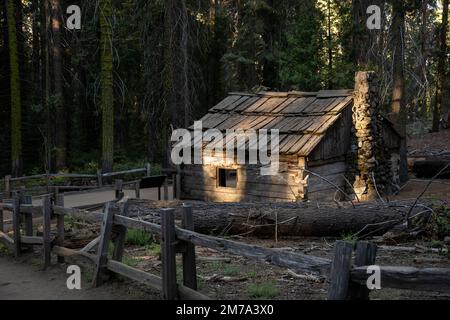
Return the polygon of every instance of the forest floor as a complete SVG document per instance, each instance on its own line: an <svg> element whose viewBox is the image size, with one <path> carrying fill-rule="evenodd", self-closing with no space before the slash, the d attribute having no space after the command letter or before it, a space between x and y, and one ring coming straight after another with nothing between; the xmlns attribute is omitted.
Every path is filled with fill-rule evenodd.
<svg viewBox="0 0 450 320"><path fill-rule="evenodd" d="M141 291L130 291L130 287L124 286L117 282L105 284L104 286L97 288L91 288L86 281L86 277L82 277L82 290L71 290L67 289L66 282L68 276L64 267L55 264L50 268L45 271L43 271L39 260L31 255L26 255L20 260L15 260L11 257L0 253L0 300L115 300L146 299L150 298Z"/></svg>
<svg viewBox="0 0 450 320"><path fill-rule="evenodd" d="M214 299L268 299L313 300L326 299L327 283L322 279L307 275L299 275L289 270L271 265L267 263L258 262L204 248L197 248L197 264L199 291ZM39 250L24 256L18 261L0 252L0 299L160 299L159 293L130 281L121 279L107 284L97 289L88 288L93 272L87 267L83 269L83 291L69 291L66 287L66 277L65 266L56 265L43 273L40 268L41 256ZM450 255L446 252L432 252L422 249L436 247L436 241L423 239L418 239L412 242L391 243L380 242L377 257L377 264L384 265L427 267L449 267ZM276 243L273 239L258 239L251 237L240 237L237 241L273 248L282 248L315 256L331 258L333 254L333 244L336 238L292 238L280 240ZM153 274L161 274L160 248L158 244L149 242L145 245L128 245L125 249L124 263ZM413 138L408 142L410 153L416 155L446 156L450 148L450 130L436 134L429 134ZM371 299L423 299L427 300L450 299L450 295L431 292L385 289L371 292ZM450 200L450 180L435 180L424 195L425 198ZM428 181L412 178L399 194L391 199L414 199L427 187ZM66 205L83 205L90 201L100 202L98 197L80 200L75 197L66 200ZM414 252L393 250L384 245L418 248ZM155 190L149 190L143 198L155 199ZM112 198L113 193L100 194L102 200ZM181 278L182 271L178 260L178 278Z"/></svg>

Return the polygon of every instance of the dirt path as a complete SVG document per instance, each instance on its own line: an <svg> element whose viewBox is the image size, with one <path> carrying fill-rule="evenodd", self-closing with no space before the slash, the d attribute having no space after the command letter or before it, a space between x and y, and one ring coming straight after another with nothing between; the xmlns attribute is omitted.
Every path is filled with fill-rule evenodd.
<svg viewBox="0 0 450 320"><path fill-rule="evenodd" d="M119 300L140 299L144 298L142 291L138 291L130 290L118 284L106 284L99 288L91 288L87 282L82 280L82 290L71 290L67 289L66 284L67 276L64 267L54 266L43 272L40 266L27 263L17 262L13 258L6 256L2 256L0 252L0 300L110 300L108 299Z"/></svg>

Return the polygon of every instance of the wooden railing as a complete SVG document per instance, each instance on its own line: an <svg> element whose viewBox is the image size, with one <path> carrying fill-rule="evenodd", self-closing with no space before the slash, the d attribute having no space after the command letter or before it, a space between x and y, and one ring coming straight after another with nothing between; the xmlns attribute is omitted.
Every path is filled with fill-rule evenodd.
<svg viewBox="0 0 450 320"><path fill-rule="evenodd" d="M18 256L29 245L43 245L43 263L45 268L50 265L52 253L57 255L60 263L67 257L82 258L94 264L95 268L93 286L101 285L107 273L112 272L147 285L161 291L164 299L208 299L197 291L197 281L195 247L199 246L268 263L299 272L304 272L327 278L329 282L328 300L361 299L369 299L369 291L366 285L368 277L367 268L375 264L377 246L368 242L358 242L356 246L355 259L352 263L354 245L337 240L333 260L283 250L271 249L198 233L193 230L193 208L189 205L182 205L182 227L175 226L175 209L161 209L160 214L160 224L143 221L128 215L127 211L121 212L119 207L108 202L103 212L88 212L80 209L64 208L62 195L53 201L49 196L44 197L42 206L34 206L27 204L21 204L17 196L11 204L0 203L0 240ZM445 292L450 292L450 268L426 268L422 269L396 266L381 266L381 284L383 288L391 288ZM162 270L160 275L153 275L131 267L122 263L127 229L136 229L161 236ZM80 250L72 250L64 247L64 216L83 219L86 221L101 222L100 236ZM2 210L12 211L13 215L13 234L11 238L4 230ZM43 237L33 236L33 217L38 214L43 216ZM176 254L182 254L183 280L182 284L177 283ZM51 219L56 219L56 231L51 233ZM110 241L114 245L112 257L108 256ZM88 253L96 247L96 254Z"/></svg>
<svg viewBox="0 0 450 320"><path fill-rule="evenodd" d="M10 198L15 190L14 185L15 183L36 180L45 180L45 186L41 186L28 188L19 188L23 191L41 190L45 188L47 193L56 189L61 191L66 190L90 190L102 188L111 188L115 186L104 183L104 179L121 176L142 173L147 177L151 175L151 167L148 163L144 168L140 168L108 173L103 173L98 169L96 174L63 173L52 174L52 173L41 174L30 176L16 177L12 177L9 175L2 179L4 188L4 195L6 198ZM56 178L67 179L95 179L97 185L93 186L56 186L51 184L51 180ZM137 181L130 181L122 183L125 185L133 184Z"/></svg>

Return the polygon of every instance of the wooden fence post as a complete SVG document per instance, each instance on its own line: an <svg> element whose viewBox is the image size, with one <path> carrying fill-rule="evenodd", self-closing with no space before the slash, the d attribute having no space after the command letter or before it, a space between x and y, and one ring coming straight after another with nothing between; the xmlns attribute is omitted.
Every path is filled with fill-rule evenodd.
<svg viewBox="0 0 450 320"><path fill-rule="evenodd" d="M15 256L17 257L20 255L21 251L21 238L20 231L21 233L20 222L20 196L16 193L13 198L13 222L14 242L14 246Z"/></svg>
<svg viewBox="0 0 450 320"><path fill-rule="evenodd" d="M357 243L356 251L355 256L355 266L359 267L360 266L369 266L375 264L377 250L377 246L373 243L371 243L366 241L362 241ZM370 291L366 285L360 285L350 282L350 299L355 300L369 300L369 295Z"/></svg>
<svg viewBox="0 0 450 320"><path fill-rule="evenodd" d="M103 180L102 171L103 170L99 169L97 171L97 176L98 186L99 188L103 187Z"/></svg>
<svg viewBox="0 0 450 320"><path fill-rule="evenodd" d="M335 245L334 257L333 260L330 273L330 282L329 286L327 300L345 300L348 298L349 284L350 280L351 262L353 247L354 246L350 243L342 241L337 241Z"/></svg>
<svg viewBox="0 0 450 320"><path fill-rule="evenodd" d="M168 191L169 190L168 185L168 175L164 181L164 200L167 201L169 200L169 196Z"/></svg>
<svg viewBox="0 0 450 320"><path fill-rule="evenodd" d="M25 224L25 235L28 236L33 236L33 216L30 212L29 214L25 214L25 220L24 218ZM23 195L25 196L22 196L22 200L21 203L23 204L32 205L32 197L27 195L28 196Z"/></svg>
<svg viewBox="0 0 450 320"><path fill-rule="evenodd" d="M59 188L58 186L54 186L53 189L53 198L56 202L57 197L58 199L59 192Z"/></svg>
<svg viewBox="0 0 450 320"><path fill-rule="evenodd" d="M0 207L0 232L4 232L4 222L3 211ZM3 201L3 193L0 193L0 203L4 202Z"/></svg>
<svg viewBox="0 0 450 320"><path fill-rule="evenodd" d="M64 239L65 235L64 222L64 215L58 215L56 216L57 224L57 245L61 247L64 247ZM55 205L60 207L64 207L64 194L59 194L55 200ZM58 256L58 263L64 263L65 261L64 257L62 256Z"/></svg>
<svg viewBox="0 0 450 320"><path fill-rule="evenodd" d="M24 219L25 235L28 236L32 237L33 235L33 214L31 213L26 213L24 214L23 215ZM30 195L26 195L22 194L21 197L21 204L32 205L32 198ZM32 251L34 246L30 245L29 245L26 247L27 251Z"/></svg>
<svg viewBox="0 0 450 320"><path fill-rule="evenodd" d="M197 276L196 267L195 244L186 242L185 249L182 255L183 269L183 280L184 286L188 287L194 290L197 290ZM182 223L182 228L187 230L194 231L194 227L193 212L192 205L183 204Z"/></svg>
<svg viewBox="0 0 450 320"><path fill-rule="evenodd" d="M138 182L136 182L135 187L135 197L138 199L140 199L140 183Z"/></svg>
<svg viewBox="0 0 450 320"><path fill-rule="evenodd" d="M122 198L124 196L123 191L123 180L118 179L116 180L115 181L115 199L118 200Z"/></svg>
<svg viewBox="0 0 450 320"><path fill-rule="evenodd" d="M51 223L52 209L51 200L49 196L45 196L42 200L43 216L43 242L44 264L44 269L50 266L51 262L51 246L52 248L51 239Z"/></svg>
<svg viewBox="0 0 450 320"><path fill-rule="evenodd" d="M114 232L116 236L114 240L114 249L112 257L113 260L120 261L120 263L123 259L123 256L126 238L127 232L127 228L124 226L119 225L115 225L113 228L113 232Z"/></svg>
<svg viewBox="0 0 450 320"><path fill-rule="evenodd" d="M146 166L146 176L149 177L151 176L151 167L150 163L147 163Z"/></svg>
<svg viewBox="0 0 450 320"><path fill-rule="evenodd" d="M5 175L5 197L7 198L11 198L11 175L7 175L6 177Z"/></svg>
<svg viewBox="0 0 450 320"><path fill-rule="evenodd" d="M178 295L177 285L176 264L176 250L175 243L176 239L175 230L175 222L174 218L175 214L175 209L163 209L161 212L161 229L162 227L161 242L162 268L163 299L170 300L176 299Z"/></svg>
<svg viewBox="0 0 450 320"><path fill-rule="evenodd" d="M180 200L181 200L181 171L178 165L177 169L176 180L176 191L177 199Z"/></svg>
<svg viewBox="0 0 450 320"><path fill-rule="evenodd" d="M118 261L122 262L123 258L123 254L125 247L125 242L127 239L127 234L128 228L124 226L118 225L113 225L113 232L115 236L114 241L114 248L112 256L112 259ZM111 210L114 210L114 214L116 214L126 216L128 215L127 210L128 212L127 203L126 204L125 202L122 213L118 207L111 208Z"/></svg>
<svg viewBox="0 0 450 320"><path fill-rule="evenodd" d="M108 259L108 251L109 243L111 239L113 224L114 213L111 207L111 202L106 205L101 228L101 233L97 251L96 263L95 267L93 280L92 285L94 287L98 287L103 283L104 279L104 275Z"/></svg>
<svg viewBox="0 0 450 320"><path fill-rule="evenodd" d="M46 186L47 192L50 192L50 173L47 169L46 174Z"/></svg>
<svg viewBox="0 0 450 320"><path fill-rule="evenodd" d="M177 191L177 187L176 182L177 182L176 178L176 174L174 172L172 175L172 182L173 182L172 186L172 190L173 200L178 199Z"/></svg>

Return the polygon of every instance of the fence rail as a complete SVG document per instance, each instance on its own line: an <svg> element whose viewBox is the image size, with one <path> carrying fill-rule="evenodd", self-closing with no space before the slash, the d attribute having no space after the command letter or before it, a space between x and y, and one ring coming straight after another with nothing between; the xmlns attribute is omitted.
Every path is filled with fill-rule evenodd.
<svg viewBox="0 0 450 320"><path fill-rule="evenodd" d="M197 279L195 253L195 246L202 246L226 253L245 257L301 272L312 273L326 278L329 282L328 300L361 299L369 299L369 291L366 286L368 266L375 264L377 246L368 242L357 242L355 254L353 244L337 241L335 247L335 254L333 260L288 251L261 247L197 233L193 229L193 211L190 205L183 205L182 227L175 226L175 209L161 209L161 225L140 220L135 217L127 216L127 212L121 212L118 207L109 202L103 211L94 213L72 208L64 208L63 195L56 199L45 196L42 206L35 206L20 203L20 198L16 196L12 204L0 203L0 241L18 256L24 247L35 245L43 246L43 263L45 268L50 265L52 253L58 256L58 262L63 262L66 257L82 258L93 263L95 268L93 286L100 286L104 280L107 272L112 272L149 286L162 292L163 299L209 299L197 291ZM384 288L392 288L427 291L450 292L450 268L417 268L394 266L381 266L381 283ZM122 263L126 233L128 229L136 229L155 234L161 235L162 268L161 275L153 275L129 266ZM73 250L64 247L64 216L101 223L100 236L81 250ZM4 232L3 210L13 212L13 236ZM43 237L33 236L33 216L42 215ZM182 254L183 274L183 284L177 283L176 254ZM56 219L56 231L51 231L51 219ZM110 241L114 245L112 257L108 256ZM96 254L88 253L97 247Z"/></svg>
<svg viewBox="0 0 450 320"><path fill-rule="evenodd" d="M121 171L108 173L103 173L99 169L96 174L72 173L47 173L29 176L17 177L13 177L10 175L6 176L2 181L6 197L10 198L14 190L13 187L13 183L44 179L46 180L46 186L41 186L22 189L26 191L39 190L45 187L48 192L50 188L69 189L92 189L104 187L103 179L131 174L143 173L147 177L151 175L151 167L149 163L144 168L140 168ZM50 181L57 178L72 179L96 179L97 186L51 186Z"/></svg>

